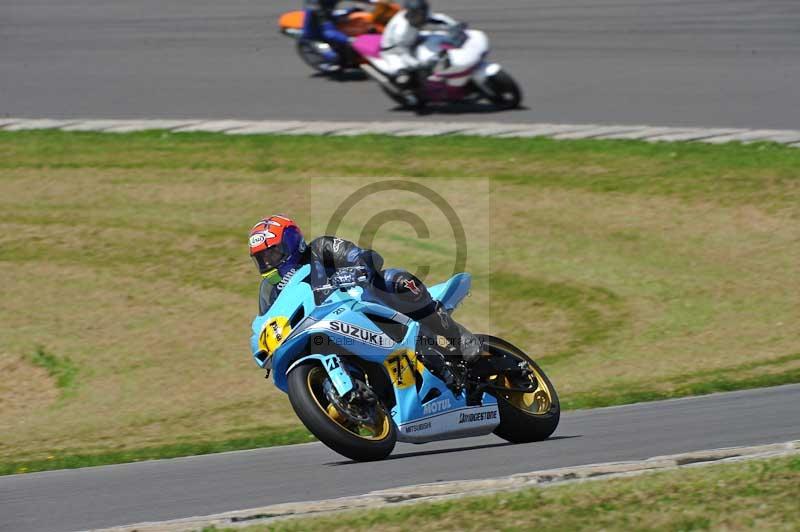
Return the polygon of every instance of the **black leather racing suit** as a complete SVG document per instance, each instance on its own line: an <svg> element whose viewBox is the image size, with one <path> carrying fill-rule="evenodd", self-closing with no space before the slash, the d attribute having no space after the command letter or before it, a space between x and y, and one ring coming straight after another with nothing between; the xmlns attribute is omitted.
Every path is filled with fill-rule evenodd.
<svg viewBox="0 0 800 532"><path fill-rule="evenodd" d="M372 295L381 302L414 319L420 321L436 312L437 306L422 281L409 272L399 269L390 269L382 270L383 258L375 251L361 248L351 242L336 237L322 236L310 242L302 256L297 268L307 264L311 265L311 283L314 287L325 285L332 274L339 268L353 266L364 266L371 273ZM278 296L294 270L291 270L278 285L272 285L266 279L262 280L259 291L259 314L263 316Z"/></svg>

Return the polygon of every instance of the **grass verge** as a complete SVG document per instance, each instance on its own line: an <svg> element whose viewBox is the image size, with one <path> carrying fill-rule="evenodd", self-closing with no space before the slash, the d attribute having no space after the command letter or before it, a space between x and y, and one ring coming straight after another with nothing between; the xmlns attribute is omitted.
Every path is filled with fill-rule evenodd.
<svg viewBox="0 0 800 532"><path fill-rule="evenodd" d="M301 428L275 432L265 428L260 434L221 441L199 442L190 442L95 454L51 455L44 459L11 463L0 463L0 475L28 473L51 470L80 468L142 461L183 457L284 445L307 443L315 440L307 430Z"/></svg>
<svg viewBox="0 0 800 532"><path fill-rule="evenodd" d="M779 365L800 360L800 353L762 362L754 362L743 364L722 370L696 372L669 378L674 387L664 391L647 390L644 386L632 383L623 391L601 391L584 394L575 394L567 398L561 405L566 409L586 409L691 396L706 395L712 393L776 386L800 382L800 368L778 373L767 373L748 376L746 372L766 368L772 365Z"/></svg>
<svg viewBox="0 0 800 532"><path fill-rule="evenodd" d="M628 478L595 481L432 503L421 503L386 509L344 513L322 518L289 520L272 524L232 529L250 532L264 532L381 530L386 531L429 530L477 531L486 530L607 530L611 531L652 530L794 530L800 522L800 456L680 469ZM220 529L207 528L204 532Z"/></svg>
<svg viewBox="0 0 800 532"><path fill-rule="evenodd" d="M485 208L462 213L469 238L485 246L469 253L467 269L476 274L473 292L456 316L472 329L506 338L534 356L553 379L566 408L586 408L800 381L800 293L794 289L800 256L800 150L772 144L738 145L666 144L620 141L557 141L546 139L443 138L236 136L150 132L123 135L32 131L0 134L0 278L4 279L0 315L0 471L9 472L171 456L289 442L276 437L280 433L304 435L284 395L262 380L247 352L248 325L255 311L258 279L246 254L243 235L262 215L279 210L296 217L304 228L314 227L314 199L335 200L337 193L368 176L412 178L443 193L454 206L465 206L486 190ZM372 198L377 208L408 209L430 222L430 239L409 238L407 223L396 222L373 228L374 246L385 256L387 267L408 267L428 260L433 281L444 280L452 270L448 228L416 202L397 194ZM354 208L339 235L354 241L373 211ZM267 427L270 437L250 438Z"/></svg>

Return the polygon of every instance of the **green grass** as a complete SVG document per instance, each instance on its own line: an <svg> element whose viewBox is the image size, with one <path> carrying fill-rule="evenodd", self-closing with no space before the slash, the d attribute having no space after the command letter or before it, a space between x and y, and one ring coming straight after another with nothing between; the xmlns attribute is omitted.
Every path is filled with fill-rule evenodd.
<svg viewBox="0 0 800 532"><path fill-rule="evenodd" d="M672 388L662 391L649 389L643 384L629 383L623 390L600 390L589 393L572 395L562 402L562 407L566 409L582 409L593 408L708 394L713 393L774 386L800 382L800 368L773 374L767 373L745 377L744 373L800 361L800 353L764 361L747 363L723 369L690 373L669 378Z"/></svg>
<svg viewBox="0 0 800 532"><path fill-rule="evenodd" d="M44 459L27 461L0 463L0 475L18 474L59 469L66 469L99 466L148 460L165 459L275 446L305 443L316 440L303 428L273 432L267 426L263 430L254 432L252 436L221 441L197 442L187 442L151 447L91 454L51 455Z"/></svg>
<svg viewBox="0 0 800 532"><path fill-rule="evenodd" d="M40 345L30 357L30 361L35 365L44 368L47 372L54 380L57 386L61 391L63 397L69 396L76 385L76 380L78 369L69 358L58 357L45 351Z"/></svg>
<svg viewBox="0 0 800 532"><path fill-rule="evenodd" d="M245 237L252 224L265 214L282 211L296 217L312 238L325 227L321 207L334 207L344 194L373 177L409 178L439 191L459 212L469 239L468 270L475 274L473 291L456 316L472 329L502 336L533 355L552 378L566 408L587 408L800 381L800 293L796 290L800 248L800 150L772 144L735 145L656 144L628 141L559 141L539 139L241 136L149 132L123 135L32 131L0 134L0 276L3 280L0 324L0 472L10 472L165 457L299 441L307 437L283 395L262 379L248 352L249 323L255 311L258 278L246 254ZM420 241L399 221L380 226L372 235L389 268L429 264L432 280L443 280L452 270L452 235L432 207L400 194L372 198L375 209L409 209L428 221L431 237ZM373 206L356 208L342 225L340 236L356 241Z"/></svg>
<svg viewBox="0 0 800 532"><path fill-rule="evenodd" d="M579 354L583 350L609 339L625 322L625 310L618 296L610 291L597 287L575 285L564 282L551 282L498 272L493 274L490 281L490 289L493 296L502 302L511 300L542 301L568 315L570 320L574 324L571 337L561 350L547 355L546 360L551 363L555 361L563 361Z"/></svg>
<svg viewBox="0 0 800 532"><path fill-rule="evenodd" d="M392 531L421 530L493 530L516 531L543 529L550 530L607 530L611 531L668 530L796 530L800 522L800 456L728 464L710 465L642 475L637 477L595 481L429 503L421 503L377 510L365 510L318 518L305 518L235 529L249 532L338 531L379 530ZM203 530L220 530L212 527Z"/></svg>
<svg viewBox="0 0 800 532"><path fill-rule="evenodd" d="M547 186L582 188L596 192L646 193L683 196L708 195L727 201L761 199L780 199L783 185L797 181L798 150L776 144L762 143L744 146L736 143L716 146L697 143L654 144L636 141L556 141L549 139L499 139L450 136L435 139L364 136L358 138L301 136L230 136L208 133L188 133L174 134L159 131L117 135L98 133L70 133L51 131L0 132L0 168L93 168L250 171L268 175L313 176L492 177L498 179Z"/></svg>

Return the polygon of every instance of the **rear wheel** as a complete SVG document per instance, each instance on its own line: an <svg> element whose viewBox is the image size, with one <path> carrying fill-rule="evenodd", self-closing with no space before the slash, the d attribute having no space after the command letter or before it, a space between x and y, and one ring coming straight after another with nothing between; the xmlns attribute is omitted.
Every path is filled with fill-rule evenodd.
<svg viewBox="0 0 800 532"><path fill-rule="evenodd" d="M516 108L520 105L522 98L522 92L516 81L509 74L501 70L494 75L486 79L486 83L492 93L487 93L487 98L500 109L511 109Z"/></svg>
<svg viewBox="0 0 800 532"><path fill-rule="evenodd" d="M533 391L528 392L522 391L489 390L497 398L501 421L494 433L507 441L518 443L540 441L548 438L557 428L560 418L560 404L555 388L540 366L529 356L511 344L501 339L481 334L483 350L496 357L502 357L504 363L510 370L506 372L498 372L491 381L499 388L514 388ZM518 372L512 371L515 366L527 371Z"/></svg>
<svg viewBox="0 0 800 532"><path fill-rule="evenodd" d="M319 364L308 363L297 366L288 374L288 395L293 408L298 416L308 429L322 442L336 452L356 461L369 461L383 459L391 453L395 445L397 436L395 426L385 407L378 400L371 404L366 403L343 406L331 384L328 374Z"/></svg>

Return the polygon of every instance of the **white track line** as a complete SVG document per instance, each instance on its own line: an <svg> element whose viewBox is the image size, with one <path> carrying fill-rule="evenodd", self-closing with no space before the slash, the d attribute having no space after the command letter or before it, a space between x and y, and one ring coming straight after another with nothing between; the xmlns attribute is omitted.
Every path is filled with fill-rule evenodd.
<svg viewBox="0 0 800 532"><path fill-rule="evenodd" d="M6 131L17 131L41 129L56 129L70 125L78 121L75 120L70 121L64 120L41 119L10 119L14 122L1 128Z"/></svg>
<svg viewBox="0 0 800 532"><path fill-rule="evenodd" d="M713 144L736 142L748 143L766 141L800 147L800 130L779 130L736 128L657 127L639 125L563 124L522 124L491 122L415 122L408 121L376 122L359 122L248 120L157 119L147 120L81 119L43 119L3 118L0 122L0 131L16 131L46 129L58 129L66 131L89 131L115 133L123 133L152 130L167 130L175 133L190 132L209 132L236 135L270 134L351 136L365 134L378 134L396 136L423 136L460 135L505 138L527 138L544 137L556 139L624 139L654 142L695 141Z"/></svg>

